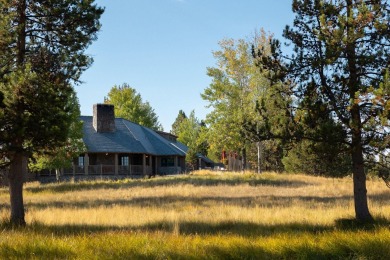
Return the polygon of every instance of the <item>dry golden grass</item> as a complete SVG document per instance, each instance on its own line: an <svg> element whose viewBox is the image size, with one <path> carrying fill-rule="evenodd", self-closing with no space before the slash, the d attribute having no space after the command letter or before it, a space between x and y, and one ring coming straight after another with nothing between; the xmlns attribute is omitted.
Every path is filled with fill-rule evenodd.
<svg viewBox="0 0 390 260"><path fill-rule="evenodd" d="M124 183L113 183L99 186L95 189L77 189L77 183L75 189L69 188L61 192L51 191L56 184L42 186L37 183L26 185L25 200L27 211L26 218L28 223L38 222L49 225L82 225L147 227L156 223L211 223L216 224L224 222L247 222L259 224L274 225L294 223L303 223L315 225L333 225L336 219L353 217L354 212L352 194L352 183L350 178L336 179L298 175L282 175L274 173L267 173L260 176L248 174L219 173L201 172L189 178L206 177L223 180L213 185L186 182L187 176L174 178L180 182L171 181L168 177L160 184L154 180L137 180ZM371 211L376 216L390 216L390 206L388 202L390 197L390 190L379 180L370 180L367 184ZM0 198L1 205L8 205L8 196L3 192ZM8 208L3 206L1 215L7 214ZM270 183L266 182L262 183L262 179L275 181ZM253 180L261 180L257 183L252 183ZM244 181L236 181L237 178Z"/></svg>
<svg viewBox="0 0 390 260"><path fill-rule="evenodd" d="M354 227L355 223L349 221L354 215L351 178L338 179L270 173L260 175L252 174L214 173L203 171L191 175L135 180L49 184L29 183L25 188L26 217L29 227L21 230L8 229L4 223L0 245L0 259L232 259L385 259L390 253L390 233L387 220L368 228ZM367 184L371 212L374 216L388 218L390 214L390 190L379 180L369 180ZM0 214L5 220L9 213L9 196L6 189L0 189ZM340 219L348 220L341 223Z"/></svg>

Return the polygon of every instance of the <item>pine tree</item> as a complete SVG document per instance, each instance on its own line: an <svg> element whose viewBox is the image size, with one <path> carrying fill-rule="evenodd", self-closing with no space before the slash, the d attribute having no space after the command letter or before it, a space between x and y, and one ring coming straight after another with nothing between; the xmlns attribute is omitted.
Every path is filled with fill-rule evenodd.
<svg viewBox="0 0 390 260"><path fill-rule="evenodd" d="M184 144L188 147L186 158L186 162L190 167L190 168L194 169L197 162L198 154L207 155L208 144L204 134L206 132L206 128L205 124L197 119L195 115L195 111L191 111L189 118L184 118L178 126L177 131L178 141Z"/></svg>
<svg viewBox="0 0 390 260"><path fill-rule="evenodd" d="M83 52L95 38L100 27L99 19L104 10L95 5L93 0L52 0L48 1L38 0L1 0L0 6L0 91L4 95L3 106L0 110L0 121L3 125L0 129L0 156L9 167L10 198L11 204L11 222L16 225L25 225L23 199L23 178L27 171L27 158L36 152L40 153L63 145L67 139L70 127L73 122L72 112L69 106L69 101L75 93L71 84L79 82L80 74L92 64L92 59Z"/></svg>
<svg viewBox="0 0 390 260"><path fill-rule="evenodd" d="M390 36L388 22L390 18L390 4L383 0L366 1L356 0L293 0L293 10L296 15L293 27L285 27L284 36L292 42L294 54L288 60L284 59L278 42L274 40L272 56L264 56L260 53L262 66L272 72L271 78L289 82L296 98L298 106L294 112L295 120L302 136L311 139L324 142L329 140L347 145L352 164L352 168L354 187L355 218L360 221L371 221L372 217L368 209L365 169L365 158L373 157L379 154L386 156L386 148L389 148L388 137L390 97L389 89L385 87L386 77L386 70L390 63ZM342 129L343 135L313 135L313 131L308 131L311 125L321 125L321 120L329 115ZM323 130L327 129L325 124Z"/></svg>
<svg viewBox="0 0 390 260"><path fill-rule="evenodd" d="M86 152L86 148L84 143L82 139L83 137L83 124L80 120L80 110L78 100L75 94L69 98L68 103L68 110L71 117L71 123L69 127L68 135L65 143L61 146L56 147L51 150L45 150L41 152L35 152L29 162L29 168L31 171L52 170L56 170L56 177L58 182L60 178L60 172L62 168L71 168L73 159L81 154Z"/></svg>
<svg viewBox="0 0 390 260"><path fill-rule="evenodd" d="M178 129L180 125L187 117L184 111L182 110L180 110L179 113L174 122L172 125L171 134L176 135L178 135Z"/></svg>

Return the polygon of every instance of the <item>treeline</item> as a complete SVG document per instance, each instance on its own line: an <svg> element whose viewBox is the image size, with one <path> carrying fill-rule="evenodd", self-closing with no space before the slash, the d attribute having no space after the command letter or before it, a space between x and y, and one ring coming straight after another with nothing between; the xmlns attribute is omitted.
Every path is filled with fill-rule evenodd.
<svg viewBox="0 0 390 260"><path fill-rule="evenodd" d="M272 162L267 167L271 170L280 170L278 166L283 165L286 169L341 176L351 172L353 177L355 210L357 220L365 222L373 220L368 208L366 182L366 172L369 167L379 167L382 177L386 180L389 176L389 156L390 84L389 77L390 55L390 4L385 0L366 1L350 0L330 1L308 0L292 0L292 6L295 16L292 27L286 26L283 35L292 50L288 52L283 52L279 41L261 31L249 41L228 39L221 42L219 51L213 52L217 62L216 67L208 68L208 74L213 81L201 96L207 100L212 111L206 118L209 156L215 159L219 158L221 151L228 149L238 152L245 158L247 153L249 161L253 144L257 143L263 154L262 162Z"/></svg>
<svg viewBox="0 0 390 260"><path fill-rule="evenodd" d="M202 94L202 98L207 101L211 110L204 121L198 121L193 110L188 118L181 109L172 127L172 134L178 135L178 140L189 146L191 151L204 154L216 162L227 164L226 154L232 154L239 157L243 163L242 170L249 169L259 172L266 171L283 171L339 177L351 174L351 160L345 145L333 142L331 136L327 137L327 141L300 138L294 131L291 120L293 115L291 109L298 100L293 95L288 84L281 82L273 83L268 76L268 71L260 70L261 60L255 55L254 50L261 50L267 55L271 55L271 43L273 36L261 30L247 40L241 39L224 39L219 44L220 50L213 52L216 62L216 66L207 69L207 73L212 79L210 86L206 88ZM337 136L343 134L342 130L336 119L320 109L322 125L326 125L326 129L319 129L320 125L315 121L320 118L307 120L309 125L307 131L315 132L319 135L326 134ZM197 159L190 157L189 162Z"/></svg>

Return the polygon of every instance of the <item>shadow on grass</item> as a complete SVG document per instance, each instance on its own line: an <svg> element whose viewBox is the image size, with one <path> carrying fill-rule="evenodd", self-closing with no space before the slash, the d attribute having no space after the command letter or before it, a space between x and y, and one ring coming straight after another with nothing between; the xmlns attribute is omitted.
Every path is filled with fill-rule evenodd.
<svg viewBox="0 0 390 260"><path fill-rule="evenodd" d="M164 196L160 197L156 196L150 196L136 197L125 199L115 199L111 200L103 199L98 199L78 201L54 201L39 203L41 202L30 202L26 203L26 208L31 209L60 208L60 209L71 208L81 209L98 207L127 206L148 207L169 208L176 207L176 206L181 208L187 205L202 207L208 207L211 205L223 205L236 206L244 208L249 208L260 207L265 208L286 207L292 204L299 204L302 202L312 209L319 207L322 208L327 205L332 206L336 203L344 205L348 205L353 198L350 196L333 197L299 196L281 197L279 196L243 196L239 197L225 196L204 196L200 197L182 196Z"/></svg>
<svg viewBox="0 0 390 260"><path fill-rule="evenodd" d="M309 185L311 185L302 181L264 178L261 175L213 176L181 175L177 176L171 177L158 177L150 179L128 179L116 181L99 181L65 182L54 185L52 184L42 184L38 187L29 187L25 190L32 193L47 192L58 193L70 191L75 191L97 189L117 189L139 187L151 188L161 186L174 186L181 185L204 186L216 186L220 185L233 186L245 184L252 186L260 186L262 185L284 187L299 187Z"/></svg>
<svg viewBox="0 0 390 260"><path fill-rule="evenodd" d="M34 243L29 244L24 244L18 247L11 246L3 244L0 248L0 258L3 259L76 259L77 255L69 249L67 249L62 246L51 245L49 246L42 243Z"/></svg>
<svg viewBox="0 0 390 260"><path fill-rule="evenodd" d="M388 239L383 240L375 239L371 241L361 240L357 243L347 242L355 238L337 243L330 238L331 245L319 246L315 243L307 243L308 239L316 240L317 236L322 236L326 239L333 236L332 230L340 229L334 226L315 225L299 223L272 225L265 225L246 222L225 222L216 224L192 222L158 222L142 226L126 227L79 225L45 225L38 222L16 231L27 236L32 235L42 239L43 243L23 243L17 247L9 246L6 242L0 249L0 257L7 259L90 259L161 259L162 253L166 259L301 259L387 259L388 251ZM177 242L176 235L190 236L197 235L211 236L216 235L217 239L209 239L205 238L206 242L190 242L189 247L161 246L161 236L157 236L154 241L154 233L160 233L161 232L174 235ZM62 243L52 242L53 238L64 239L71 242L77 236L91 238L90 244L85 245L81 250L92 248L94 254L87 253L84 257L79 257L82 253L71 247L64 247ZM270 250L267 243L257 243L268 237L280 240L291 238L303 238L302 244L296 241L290 245L288 241L273 241L277 245L271 244ZM390 225L390 221L382 219L382 223L376 225L377 228ZM10 228L4 223L0 227L4 233ZM128 239L132 241L137 241L136 245L120 242ZM164 243L171 243L170 237L163 236ZM104 238L108 237L104 244L96 243ZM49 246L44 246L44 242L53 243ZM353 230L360 231L357 226ZM184 242L189 240L178 238ZM227 244L221 241L227 239ZM237 235L237 240L233 237ZM249 243L253 240L257 242Z"/></svg>
<svg viewBox="0 0 390 260"><path fill-rule="evenodd" d="M96 245L96 239L103 239L103 237L111 236L106 241L110 242L113 236L118 236L124 239L134 240L136 236L142 239L149 239L148 233L153 235L153 232L173 234L176 238L176 235L226 235L233 236L235 235L251 239L255 236L260 236L265 237L276 233L279 234L289 232L299 233L300 232L310 232L314 234L327 230L330 228L319 226L301 225L297 224L269 226L243 222L235 223L228 222L214 225L206 223L199 223L185 222L180 224L168 222L160 222L158 223L136 227L95 226L89 225L46 225L39 223L35 223L19 230L11 229L13 233L20 233L26 236L33 236L38 237L45 241L55 238L62 240L72 241L78 237L88 237L95 238L90 246ZM164 259L204 259L205 256L208 259L259 259L259 255L268 259L275 259L275 257L283 256L283 252L270 252L261 246L231 242L232 247L226 247L220 246L216 243L197 244L193 249L180 251L173 246L172 251L170 246L159 248L159 245L152 239L145 244L147 248L156 244L157 249L144 248L140 247L126 247L109 244L96 248L96 254L93 259L162 259L161 254L164 254ZM88 258L78 256L77 250L70 248L61 248L55 243L49 247L45 248L35 243L22 243L22 245L16 248L4 244L0 249L0 257L3 259L27 259L33 255L38 259L71 259L79 257L84 260ZM11 228L3 223L0 227L4 231ZM171 239L167 237L166 243L170 243ZM203 250L199 255L196 250Z"/></svg>
<svg viewBox="0 0 390 260"><path fill-rule="evenodd" d="M360 221L354 218L347 218L337 219L335 222L335 227L341 230L352 230L350 231L357 230L374 230L379 227L386 227L390 228L390 220L387 219L383 217L376 217L373 221L365 222Z"/></svg>
<svg viewBox="0 0 390 260"><path fill-rule="evenodd" d="M265 237L276 234L295 233L293 234L304 233L310 233L315 234L326 231L332 230L335 228L330 226L295 223L288 224L268 225L259 224L248 222L230 222L230 221L218 223L190 222L179 222L162 221L138 226L127 226L123 227L117 226L91 225L46 225L38 222L22 227L15 227L4 221L0 226L4 230L17 230L23 232L32 232L44 235L49 235L66 236L117 232L120 233L138 233L143 232L147 233L162 232L185 235L234 235L246 237L261 236Z"/></svg>
<svg viewBox="0 0 390 260"><path fill-rule="evenodd" d="M137 226L126 226L122 227L118 226L90 225L47 225L37 222L27 226L16 228L7 222L0 223L1 230L18 230L22 232L33 232L44 235L50 235L65 236L119 232L120 233L138 233L143 232L147 233L162 232L184 235L233 235L245 237L264 237L282 234L292 234L296 235L305 233L315 235L323 232L337 230L357 231L362 230L368 231L383 227L390 228L390 220L383 218L377 218L375 222L363 224L351 219L347 220L345 219L337 220L334 226L324 225L317 225L306 223L294 223L270 225L247 222L229 221L217 223L193 222L186 221L182 222L163 221Z"/></svg>

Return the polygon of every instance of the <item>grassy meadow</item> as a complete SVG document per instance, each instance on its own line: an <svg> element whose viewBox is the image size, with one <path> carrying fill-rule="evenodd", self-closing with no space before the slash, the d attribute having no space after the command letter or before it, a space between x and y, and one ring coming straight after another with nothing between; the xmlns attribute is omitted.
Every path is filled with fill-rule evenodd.
<svg viewBox="0 0 390 260"><path fill-rule="evenodd" d="M371 213L378 219L377 223L363 226L353 221L354 211L352 191L352 180L348 178L338 179L274 173L250 174L217 173L201 171L190 175L144 179L47 184L30 183L25 186L24 195L28 227L15 229L6 224L9 213L9 197L7 188L0 188L0 215L2 219L0 241L0 259L336 259L388 259L390 255L390 191L382 181L373 179L367 182Z"/></svg>

